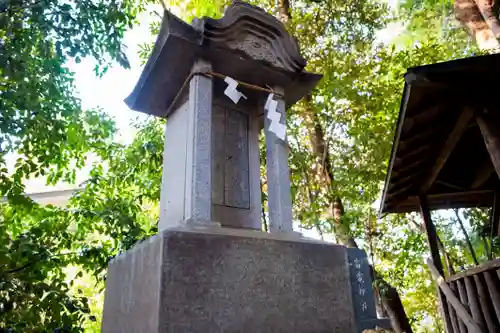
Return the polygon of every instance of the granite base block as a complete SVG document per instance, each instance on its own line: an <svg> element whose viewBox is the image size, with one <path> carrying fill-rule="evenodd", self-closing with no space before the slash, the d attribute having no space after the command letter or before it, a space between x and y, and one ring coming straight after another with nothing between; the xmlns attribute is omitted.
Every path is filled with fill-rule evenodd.
<svg viewBox="0 0 500 333"><path fill-rule="evenodd" d="M347 251L343 246L313 242L277 239L268 236L264 237L239 236L234 232L225 234L177 231L167 230L113 260L109 265L102 326L102 333L231 332L303 332L358 333L351 292Z"/></svg>

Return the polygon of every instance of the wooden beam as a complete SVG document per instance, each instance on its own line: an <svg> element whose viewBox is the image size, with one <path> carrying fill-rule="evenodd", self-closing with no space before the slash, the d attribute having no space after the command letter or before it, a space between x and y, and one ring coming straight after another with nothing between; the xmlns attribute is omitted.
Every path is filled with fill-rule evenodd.
<svg viewBox="0 0 500 333"><path fill-rule="evenodd" d="M436 194L431 194L427 195L428 201L434 202L432 208L433 209L465 208L474 207L491 207L493 200L493 190L475 190L477 191L444 193ZM399 197L391 195L388 195L386 201L384 212L388 212L401 213L415 211L419 211L419 200L418 196L403 197Z"/></svg>
<svg viewBox="0 0 500 333"><path fill-rule="evenodd" d="M483 163L476 173L474 179L471 184L470 188L473 190L477 189L483 185L491 176L495 171L490 159L488 159L486 163Z"/></svg>
<svg viewBox="0 0 500 333"><path fill-rule="evenodd" d="M484 273L484 272L489 271L494 272L500 269L500 259L495 259L483 263L477 266L473 266L473 267L455 274L455 275L451 276L446 279L447 282L455 281L461 279L465 278L463 277L471 276Z"/></svg>
<svg viewBox="0 0 500 333"><path fill-rule="evenodd" d="M500 125L498 122L500 121L500 117L492 112L492 111L485 110L477 112L475 116L484 140L487 150L489 154L495 170L500 179Z"/></svg>
<svg viewBox="0 0 500 333"><path fill-rule="evenodd" d="M443 185L449 188L456 189L456 190L464 192L466 190L463 187L459 186L446 182L438 180L436 183Z"/></svg>
<svg viewBox="0 0 500 333"><path fill-rule="evenodd" d="M426 194L436 179L459 140L466 129L471 118L472 118L473 114L472 110L469 108L465 108L460 115L455 125L442 148L436 159L436 161L433 166L425 180L420 189L420 193Z"/></svg>

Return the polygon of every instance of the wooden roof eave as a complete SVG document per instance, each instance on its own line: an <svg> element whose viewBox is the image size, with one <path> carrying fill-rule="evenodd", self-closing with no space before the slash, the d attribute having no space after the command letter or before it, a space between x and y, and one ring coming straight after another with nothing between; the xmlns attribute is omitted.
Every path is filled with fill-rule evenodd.
<svg viewBox="0 0 500 333"><path fill-rule="evenodd" d="M411 90L411 83L405 82L403 93L398 120L396 125L396 129L394 137L394 143L392 147L388 168L384 182L384 187L383 191L379 211L379 219L387 215L384 211L386 199L390 185L389 181L391 177L392 170L396 159L396 154L398 150L402 131L404 122L405 115L410 94Z"/></svg>

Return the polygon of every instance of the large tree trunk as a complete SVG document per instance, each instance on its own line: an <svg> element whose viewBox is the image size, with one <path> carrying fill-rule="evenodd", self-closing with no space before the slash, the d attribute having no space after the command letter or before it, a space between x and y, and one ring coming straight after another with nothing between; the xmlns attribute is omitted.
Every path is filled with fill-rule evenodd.
<svg viewBox="0 0 500 333"><path fill-rule="evenodd" d="M468 31L471 36L475 39L477 44L480 49L492 52L500 52L500 45L498 41L500 37L500 22L497 15L495 15L495 7L499 5L494 2L499 0L455 0L454 7L455 17Z"/></svg>
<svg viewBox="0 0 500 333"><path fill-rule="evenodd" d="M324 138L324 131L312 105L312 100L310 95L305 98L306 108L304 114L304 118L310 138L311 147L319 162L320 170L314 170L320 172L320 178L325 186L332 191L334 176L327 145ZM413 332L397 290L389 284L370 266L372 273L372 277L376 280L378 296L382 303L383 308L389 317L394 330L398 333L409 333ZM329 207L329 212L335 227L335 235L339 243L348 247L358 248L356 241L350 234L349 227L342 222L342 217L344 210L341 197L335 197L331 199Z"/></svg>
<svg viewBox="0 0 500 333"><path fill-rule="evenodd" d="M333 170L325 137L323 128L313 107L311 94L305 97L306 110L303 114L305 124L307 128L310 140L311 148L316 156L319 163L317 169L312 171L321 181L327 192L334 193L333 189L334 183ZM391 286L378 275L372 266L371 269L372 275L377 281L377 289L384 308L390 319L394 330L398 333L411 333L412 329L410 325L397 290ZM335 227L335 235L338 242L346 246L358 248L356 241L350 234L349 227L342 222L342 217L344 210L341 197L333 197L330 201L328 210ZM289 0L278 0L278 11L279 19L286 25L291 19L290 5Z"/></svg>

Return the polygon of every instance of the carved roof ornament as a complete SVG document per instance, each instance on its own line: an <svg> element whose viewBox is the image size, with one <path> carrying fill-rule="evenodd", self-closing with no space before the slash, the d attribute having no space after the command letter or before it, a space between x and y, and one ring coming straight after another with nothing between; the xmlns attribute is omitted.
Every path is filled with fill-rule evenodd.
<svg viewBox="0 0 500 333"><path fill-rule="evenodd" d="M260 8L248 4L241 1L234 1L226 10L224 16L219 19L204 18L194 19L191 25L186 23L168 11L165 11L159 34L151 54L132 93L125 100L126 104L134 110L162 117L168 117L167 110L171 110L176 97L183 88L192 71L192 66L196 60L202 58L210 62L213 71L258 86L283 87L286 105L291 106L314 88L322 76L304 71L306 62L300 53L296 39L288 33L280 21Z"/></svg>
<svg viewBox="0 0 500 333"><path fill-rule="evenodd" d="M273 16L267 13L260 8L252 6L242 1L233 1L232 5L225 10L224 16L220 19L205 18L195 23L196 26L201 27L204 41L211 44L215 47L220 47L243 52L249 57L257 60L266 62L275 67L294 72L302 72L306 64L305 60L300 54L299 48L296 39L287 32L283 24Z"/></svg>

